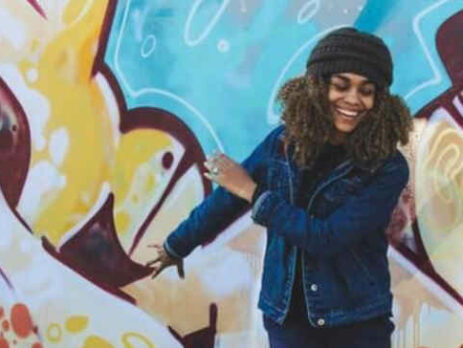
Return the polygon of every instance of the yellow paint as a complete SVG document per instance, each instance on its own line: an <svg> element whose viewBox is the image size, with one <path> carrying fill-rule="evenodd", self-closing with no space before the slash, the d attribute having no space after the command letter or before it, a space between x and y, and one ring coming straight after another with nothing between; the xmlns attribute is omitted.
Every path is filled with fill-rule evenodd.
<svg viewBox="0 0 463 348"><path fill-rule="evenodd" d="M88 325L88 321L89 321L87 316L72 316L66 320L65 326L67 330L71 333L78 333L86 329Z"/></svg>
<svg viewBox="0 0 463 348"><path fill-rule="evenodd" d="M125 348L130 348L143 347L139 344L144 344L146 348L155 348L155 346L149 339L142 335L138 333L134 332L127 332L129 333L125 333L122 337L122 341L124 345ZM130 341L137 343L136 345L132 345Z"/></svg>
<svg viewBox="0 0 463 348"><path fill-rule="evenodd" d="M49 325L47 329L46 334L48 340L53 343L58 343L61 339L62 335L62 331L60 326L56 323L53 323Z"/></svg>
<svg viewBox="0 0 463 348"><path fill-rule="evenodd" d="M95 335L90 335L92 336L87 337L82 348L114 348L114 346L110 343L104 339L100 337Z"/></svg>
<svg viewBox="0 0 463 348"><path fill-rule="evenodd" d="M121 139L117 152L114 172L112 176L112 186L115 197L115 224L118 235L126 237L120 242L127 247L130 243L130 237L135 233L141 218L142 220L151 208L153 199L161 188L160 183L160 179L164 170L162 167L162 155L173 147L173 143L171 137L163 132L154 130L144 129L139 129L124 135Z"/></svg>
<svg viewBox="0 0 463 348"><path fill-rule="evenodd" d="M108 1L102 0L89 2L87 10L76 23L76 18L82 11L82 6L87 6L87 1L74 0L69 2L64 12L64 23L74 21L72 26L62 28L53 40L49 42L43 50L37 62L25 60L18 64L24 76L31 69L38 71L38 80L29 84L49 102L50 113L43 132L48 146L52 132L60 128L67 130L68 144L63 162L55 168L66 181L65 187L55 187L42 195L36 217L32 224L35 233L46 236L54 244L58 244L64 234L87 215L96 202L104 182L108 182L110 169L114 162L114 138L109 115L102 92L91 77L91 71L95 57L95 49L100 35ZM33 148L31 156L31 168L40 161L52 162L48 148L38 151Z"/></svg>
<svg viewBox="0 0 463 348"><path fill-rule="evenodd" d="M125 211L119 211L115 216L115 223L117 230L119 233L127 231L130 225L130 215Z"/></svg>
<svg viewBox="0 0 463 348"><path fill-rule="evenodd" d="M115 222L117 234L126 238L121 243L126 247L131 244L130 240L153 202L153 198L160 189L159 177L162 167L159 163L163 153L173 146L172 138L164 132L146 129L133 131L118 138L111 121L115 115L111 115L101 89L91 75L108 1L70 0L62 15L63 25L52 39L44 45L40 37L33 40L34 46L42 47L38 61L25 59L17 63L26 81L27 72L33 70L37 72L38 80L29 82L29 86L42 95L48 101L50 113L42 132L48 145L40 151L34 147L31 156L31 171L38 163L46 163L52 166L65 181L65 187L56 185L42 193L32 221L28 221L37 235L44 235L53 245L58 245L65 234L83 220L88 218L88 214L94 207L105 183L109 183L115 195ZM48 147L52 133L59 129L65 129L68 143L62 163L54 164Z"/></svg>
<svg viewBox="0 0 463 348"><path fill-rule="evenodd" d="M85 9L87 5L90 0L83 0L79 1L75 1L70 3L69 5L65 10L63 16L63 22L64 22L66 26L74 22L80 15Z"/></svg>

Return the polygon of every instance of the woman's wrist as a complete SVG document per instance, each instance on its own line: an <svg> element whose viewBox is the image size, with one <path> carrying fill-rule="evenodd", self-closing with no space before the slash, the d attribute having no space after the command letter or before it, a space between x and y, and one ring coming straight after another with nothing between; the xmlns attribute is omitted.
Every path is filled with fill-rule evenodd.
<svg viewBox="0 0 463 348"><path fill-rule="evenodd" d="M244 199L251 203L253 199L254 194L257 188L257 184L254 182L251 183L242 189L240 196Z"/></svg>

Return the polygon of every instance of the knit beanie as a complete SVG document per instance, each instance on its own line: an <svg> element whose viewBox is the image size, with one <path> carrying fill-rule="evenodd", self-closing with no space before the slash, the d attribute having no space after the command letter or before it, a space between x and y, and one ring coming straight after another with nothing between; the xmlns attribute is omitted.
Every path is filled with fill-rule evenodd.
<svg viewBox="0 0 463 348"><path fill-rule="evenodd" d="M390 51L381 38L371 34L349 27L345 27L331 32L319 41L312 51L307 62L307 72L316 76L328 76L335 73L350 72L359 74L366 77L373 82L380 88L390 86L393 80L392 72L393 70L393 65Z"/></svg>

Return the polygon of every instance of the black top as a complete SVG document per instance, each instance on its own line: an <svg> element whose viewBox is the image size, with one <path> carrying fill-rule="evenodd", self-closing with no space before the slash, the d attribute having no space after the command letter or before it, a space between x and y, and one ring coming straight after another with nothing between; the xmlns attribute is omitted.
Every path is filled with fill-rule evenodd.
<svg viewBox="0 0 463 348"><path fill-rule="evenodd" d="M328 174L332 170L342 163L346 157L346 149L341 145L334 145L327 143L322 150L318 159L312 169L303 170L301 183L296 198L296 205L301 208L307 209L308 203L318 182ZM298 248L297 252L296 269L295 279L292 292L290 307L286 321L296 321L307 320L307 312L303 293L302 274L302 251Z"/></svg>

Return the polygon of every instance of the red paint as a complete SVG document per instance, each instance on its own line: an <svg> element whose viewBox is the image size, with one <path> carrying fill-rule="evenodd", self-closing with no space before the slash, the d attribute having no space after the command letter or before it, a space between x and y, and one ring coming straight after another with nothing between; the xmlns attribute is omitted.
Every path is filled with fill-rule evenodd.
<svg viewBox="0 0 463 348"><path fill-rule="evenodd" d="M4 315L4 311L3 307L0 306L0 317L1 319Z"/></svg>
<svg viewBox="0 0 463 348"><path fill-rule="evenodd" d="M217 305L214 303L212 303L209 308L210 320L209 326L207 327L191 333L183 337L175 330L172 327L168 326L170 332L181 344L185 348L194 348L198 347L207 348L213 348L215 340L218 311Z"/></svg>
<svg viewBox="0 0 463 348"><path fill-rule="evenodd" d="M18 100L5 82L0 77L0 168L7 168L9 169L0 171L0 187L11 209L15 210L22 191L29 167L31 142L30 132L28 122L24 111Z"/></svg>
<svg viewBox="0 0 463 348"><path fill-rule="evenodd" d="M43 9L37 1L38 0L27 0L27 1L34 9L37 12L44 18L47 19L47 17Z"/></svg>
<svg viewBox="0 0 463 348"><path fill-rule="evenodd" d="M2 323L2 327L4 331L8 331L10 327L8 320L4 320Z"/></svg>
<svg viewBox="0 0 463 348"><path fill-rule="evenodd" d="M170 152L168 152L164 154L162 158L162 164L164 169L170 169L173 163L174 157L172 153Z"/></svg>
<svg viewBox="0 0 463 348"><path fill-rule="evenodd" d="M37 342L33 344L31 348L43 348L42 344L38 342Z"/></svg>
<svg viewBox="0 0 463 348"><path fill-rule="evenodd" d="M18 337L24 338L28 337L32 333L33 323L28 308L23 304L19 303L14 305L11 311L11 322L13 330Z"/></svg>
<svg viewBox="0 0 463 348"><path fill-rule="evenodd" d="M9 348L9 346L8 342L4 337L0 337L0 348Z"/></svg>

